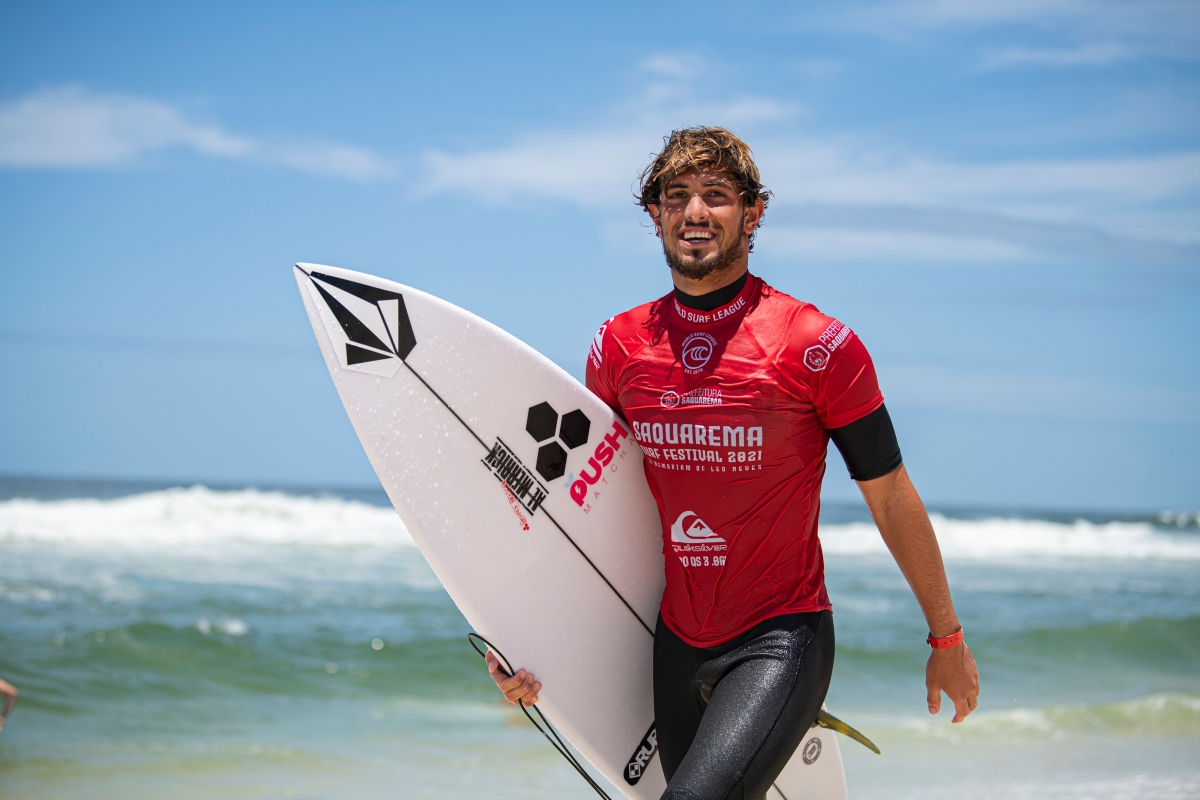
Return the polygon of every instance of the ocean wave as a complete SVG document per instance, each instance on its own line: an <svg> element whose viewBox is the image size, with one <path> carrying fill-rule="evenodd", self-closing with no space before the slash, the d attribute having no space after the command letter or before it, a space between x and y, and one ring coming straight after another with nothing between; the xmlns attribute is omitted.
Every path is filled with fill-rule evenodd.
<svg viewBox="0 0 1200 800"><path fill-rule="evenodd" d="M948 727L943 720L930 719L910 720L903 725L907 732L924 736L957 740L977 737L990 738L1035 739L1048 737L1056 741L1086 735L1145 737L1200 736L1200 696L1173 692L1165 692L1128 700L1077 706L1061 706L976 713L962 726Z"/></svg>
<svg viewBox="0 0 1200 800"><path fill-rule="evenodd" d="M111 499L76 499L54 500L12 499L0 502L0 541L39 541L126 547L148 546L202 546L233 542L299 545L401 547L411 546L413 541L393 509L336 497L317 497L251 489L227 491L196 486L161 490ZM957 519L934 513L930 516L946 559L995 560L1065 557L1075 558L1200 560L1200 535L1166 530L1149 522L1060 522L1000 517L974 520ZM858 522L822 525L821 536L825 554L836 556L885 555L886 549L874 525Z"/></svg>
<svg viewBox="0 0 1200 800"><path fill-rule="evenodd" d="M217 491L201 486L175 488L107 500L89 499L50 500L14 499L0 502L0 541L36 541L112 547L167 546L209 546L235 542L302 545L401 547L412 545L412 540L394 510L334 497L297 496L258 490Z"/></svg>
<svg viewBox="0 0 1200 800"><path fill-rule="evenodd" d="M1200 538L1193 533L1168 532L1144 522L1118 522L1096 523L1083 520L1067 523L1030 519L996 518L973 520L954 519L936 513L930 515L944 557L949 560L1021 560L1053 558L1200 560ZM820 531L824 552L829 555L846 556L887 554L887 550L876 528L868 523L824 524Z"/></svg>

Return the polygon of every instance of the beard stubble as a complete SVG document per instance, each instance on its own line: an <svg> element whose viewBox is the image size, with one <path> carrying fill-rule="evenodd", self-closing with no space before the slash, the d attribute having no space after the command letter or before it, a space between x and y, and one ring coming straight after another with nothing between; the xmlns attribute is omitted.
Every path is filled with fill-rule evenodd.
<svg viewBox="0 0 1200 800"><path fill-rule="evenodd" d="M686 261L677 254L673 254L667 247L665 237L662 243L665 258L671 270L681 276L690 280L701 280L715 274L729 269L745 252L744 237L739 237L727 249L700 260L690 259Z"/></svg>

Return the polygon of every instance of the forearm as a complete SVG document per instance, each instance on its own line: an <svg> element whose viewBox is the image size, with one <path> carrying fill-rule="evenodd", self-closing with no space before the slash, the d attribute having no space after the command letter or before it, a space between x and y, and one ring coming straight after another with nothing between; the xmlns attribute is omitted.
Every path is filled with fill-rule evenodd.
<svg viewBox="0 0 1200 800"><path fill-rule="evenodd" d="M960 628L953 604L937 539L925 508L905 469L902 465L890 474L871 481L860 482L859 486L885 543L910 586L925 616L931 633L938 637L949 635Z"/></svg>

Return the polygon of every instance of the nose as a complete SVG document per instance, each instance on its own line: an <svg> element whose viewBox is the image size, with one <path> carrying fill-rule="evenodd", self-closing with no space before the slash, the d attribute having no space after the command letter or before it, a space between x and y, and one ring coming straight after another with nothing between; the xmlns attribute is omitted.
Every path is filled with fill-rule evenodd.
<svg viewBox="0 0 1200 800"><path fill-rule="evenodd" d="M685 209L685 224L706 222L709 217L709 210L707 204L700 198L700 192L693 193Z"/></svg>

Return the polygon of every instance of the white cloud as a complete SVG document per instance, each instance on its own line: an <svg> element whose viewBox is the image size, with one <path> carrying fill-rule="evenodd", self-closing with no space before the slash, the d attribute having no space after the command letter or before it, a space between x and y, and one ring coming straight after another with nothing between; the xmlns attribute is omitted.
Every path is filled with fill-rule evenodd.
<svg viewBox="0 0 1200 800"><path fill-rule="evenodd" d="M658 54L644 60L641 65L642 69L648 73L671 78L683 78L697 70L701 65L697 59L688 55L680 55Z"/></svg>
<svg viewBox="0 0 1200 800"><path fill-rule="evenodd" d="M494 202L523 197L569 200L587 208L624 207L631 203L638 170L661 148L664 134L674 128L691 124L720 124L734 129L797 115L796 107L765 98L746 96L719 103L691 100L686 84L657 81L630 102L611 110L594 130L563 130L534 133L508 146L471 152L451 153L432 149L423 156L427 175L418 192L459 191Z"/></svg>
<svg viewBox="0 0 1200 800"><path fill-rule="evenodd" d="M389 163L365 150L339 145L306 144L298 145L273 145L229 133L216 124L196 121L172 106L144 98L120 94L93 94L80 87L59 87L40 91L18 100L0 105L0 166L65 168L112 167L128 165L151 153L175 149L190 151L204 156L233 159L253 159L319 175L355 180L365 180L386 177L392 173Z"/></svg>
<svg viewBox="0 0 1200 800"><path fill-rule="evenodd" d="M956 263L986 261L1009 261L1026 259L1031 254L1024 247L997 239L913 231L840 227L772 226L763 230L757 250L770 255L785 255L826 261L837 260L881 260L894 261L898 256L925 261Z"/></svg>
<svg viewBox="0 0 1200 800"><path fill-rule="evenodd" d="M636 168L649 160L649 156L661 143L661 136L631 129L592 134L546 134L500 149L454 154L433 151L425 155L425 163L430 173L423 190L461 192L492 201L501 201L520 196L573 201L584 208L612 207L618 202L631 202Z"/></svg>
<svg viewBox="0 0 1200 800"><path fill-rule="evenodd" d="M1059 215L1070 218L1079 210L1106 202L1124 204L1168 200L1200 192L1200 150L1129 158L1061 160L1057 159L970 163L940 161L921 155L902 152L879 152L818 140L777 142L760 147L760 161L782 201L887 205L964 204L1033 211L1036 216Z"/></svg>
<svg viewBox="0 0 1200 800"><path fill-rule="evenodd" d="M1097 3L1086 0L1007 0L1003 2L988 0L916 0L908 2L879 3L848 13L848 17L865 22L873 20L872 29L896 31L897 27L926 29L963 26L984 27L1043 19L1053 16L1078 15L1088 13Z"/></svg>
<svg viewBox="0 0 1200 800"><path fill-rule="evenodd" d="M314 144L297 146L287 146L276 148L272 156L273 160L289 168L315 175L361 181L379 180L392 177L396 171L393 164L367 150L337 144Z"/></svg>
<svg viewBox="0 0 1200 800"><path fill-rule="evenodd" d="M982 57L979 67L984 70L999 70L1033 66L1065 67L1082 66L1101 66L1124 60L1138 55L1137 51L1127 45L1118 43L1099 43L1067 48L1038 48L1016 47L999 50Z"/></svg>
<svg viewBox="0 0 1200 800"><path fill-rule="evenodd" d="M189 121L178 110L156 102L124 95L92 95L77 86L45 90L0 107L0 163L9 166L53 167L105 166L130 162L143 153L173 147L184 147L206 155L229 157L245 156L255 147L248 139L228 135L218 127Z"/></svg>
<svg viewBox="0 0 1200 800"><path fill-rule="evenodd" d="M1190 222L1194 215L1155 213L1171 204L1191 207L1200 193L1200 150L1123 158L1019 160L981 163L947 161L897 149L875 150L848 140L763 134L756 134L758 164L776 196L760 241L764 252L841 259L927 260L945 262L1023 260L1037 257L1080 258L1110 263L1200 265L1200 239ZM660 145L662 133L679 124L688 107L672 120L667 103L660 100L653 113L612 115L626 120L584 130L543 132L503 147L457 153L428 152L424 192L459 192L492 202L537 199L569 202L588 209L614 212L629 209L637 171ZM769 100L753 99L710 107L714 116L746 120L749 127L779 118L784 107ZM688 121L708 121L693 112Z"/></svg>
<svg viewBox="0 0 1200 800"><path fill-rule="evenodd" d="M1200 59L1200 3L1188 0L1009 0L907 0L903 2L881 2L838 13L833 25L893 40L911 40L931 33L988 31L993 39L1008 32L1061 38L1058 46L1041 48L1015 47L985 56L983 66L1003 67L1040 65L1053 67L1101 65L1120 59L1151 56L1188 60Z"/></svg>

